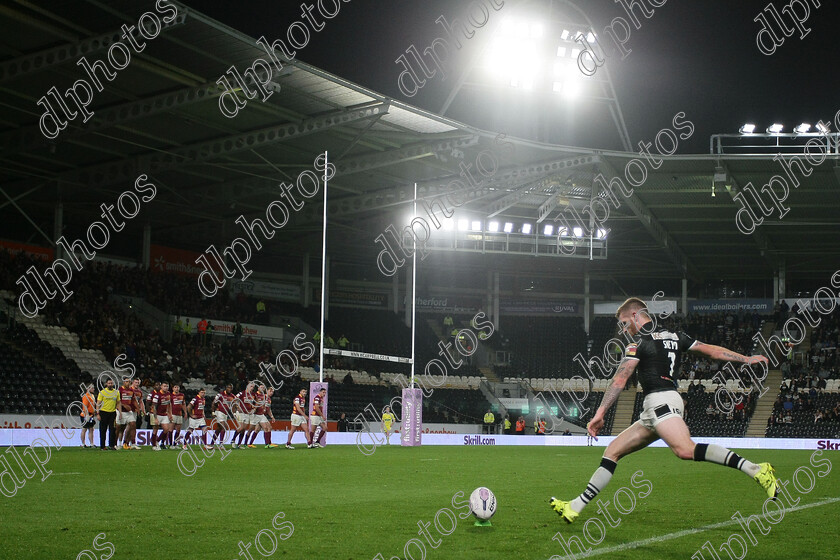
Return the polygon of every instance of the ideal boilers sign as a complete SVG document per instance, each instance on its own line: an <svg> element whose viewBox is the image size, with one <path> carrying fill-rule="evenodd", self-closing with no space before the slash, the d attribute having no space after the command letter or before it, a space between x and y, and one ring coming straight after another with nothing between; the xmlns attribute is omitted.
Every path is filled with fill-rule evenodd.
<svg viewBox="0 0 840 560"><path fill-rule="evenodd" d="M773 312L774 306L772 299L717 299L715 300L698 300L688 301L688 311L694 313L746 312L750 313L769 314Z"/></svg>

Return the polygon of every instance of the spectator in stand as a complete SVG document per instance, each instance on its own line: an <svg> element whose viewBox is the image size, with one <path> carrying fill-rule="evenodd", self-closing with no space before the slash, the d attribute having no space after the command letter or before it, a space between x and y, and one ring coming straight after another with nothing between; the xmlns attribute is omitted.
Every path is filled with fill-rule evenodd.
<svg viewBox="0 0 840 560"><path fill-rule="evenodd" d="M205 318L201 318L201 320L197 324L197 332L199 343L202 347L206 344L206 340L207 322Z"/></svg>
<svg viewBox="0 0 840 560"><path fill-rule="evenodd" d="M338 340L338 344L339 348L343 350L347 350L348 345L349 341L343 333Z"/></svg>
<svg viewBox="0 0 840 560"><path fill-rule="evenodd" d="M745 405L747 398L742 395L741 399L735 406L735 418L740 421L745 420Z"/></svg>
<svg viewBox="0 0 840 560"><path fill-rule="evenodd" d="M266 311L266 305L262 298L256 303L256 310L258 319L261 324L267 324Z"/></svg>
<svg viewBox="0 0 840 560"><path fill-rule="evenodd" d="M183 322L178 315L174 324L173 330L175 339L180 341L184 326Z"/></svg>
<svg viewBox="0 0 840 560"><path fill-rule="evenodd" d="M348 426L349 422L347 418L345 413L341 413L340 417L337 423L338 431L341 432L348 432Z"/></svg>
<svg viewBox="0 0 840 560"><path fill-rule="evenodd" d="M182 342L187 342L191 341L192 335L192 327L190 324L189 318L187 318L184 325L183 332Z"/></svg>
<svg viewBox="0 0 840 560"><path fill-rule="evenodd" d="M504 432L502 432L506 435L510 435L511 433L511 423L510 418L508 414L505 414L504 421Z"/></svg>
<svg viewBox="0 0 840 560"><path fill-rule="evenodd" d="M326 334L326 336L324 340L324 346L327 348L335 348L335 342L333 338L328 334Z"/></svg>
<svg viewBox="0 0 840 560"><path fill-rule="evenodd" d="M790 413L793 410L794 406L792 399L788 396L783 403L782 406L786 413Z"/></svg>
<svg viewBox="0 0 840 560"><path fill-rule="evenodd" d="M239 320L237 320L233 330L234 340L234 345L238 347L243 331L242 325Z"/></svg>
<svg viewBox="0 0 840 560"><path fill-rule="evenodd" d="M207 333L207 340L211 343L212 343L215 330L213 326L211 321L208 321L207 324L206 335Z"/></svg>
<svg viewBox="0 0 840 560"><path fill-rule="evenodd" d="M516 431L516 435L524 435L525 431L525 422L524 418L521 416L517 419L515 431Z"/></svg>

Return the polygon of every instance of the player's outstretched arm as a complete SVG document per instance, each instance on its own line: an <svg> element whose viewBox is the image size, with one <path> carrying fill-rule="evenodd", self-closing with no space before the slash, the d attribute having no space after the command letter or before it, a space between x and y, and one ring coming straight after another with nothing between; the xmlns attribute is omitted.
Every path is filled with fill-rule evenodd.
<svg viewBox="0 0 840 560"><path fill-rule="evenodd" d="M617 371L605 393L601 403L593 418L587 425L587 431L591 436L596 437L603 426L606 412L614 405L640 360L624 358L618 367Z"/></svg>
<svg viewBox="0 0 840 560"><path fill-rule="evenodd" d="M605 392L603 399L596 414L600 414L602 416L613 406L624 389L628 380L634 371L639 361L640 360L624 358L619 365L610 385Z"/></svg>
<svg viewBox="0 0 840 560"><path fill-rule="evenodd" d="M698 342L691 347L691 351L703 354L713 359L723 361L730 361L748 364L753 364L761 362L765 363L769 362L768 358L762 355L746 356L720 346Z"/></svg>

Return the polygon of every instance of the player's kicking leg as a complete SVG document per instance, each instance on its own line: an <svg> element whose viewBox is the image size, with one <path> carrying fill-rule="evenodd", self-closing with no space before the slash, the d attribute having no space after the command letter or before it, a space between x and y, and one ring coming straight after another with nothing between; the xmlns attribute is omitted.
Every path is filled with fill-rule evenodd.
<svg viewBox="0 0 840 560"><path fill-rule="evenodd" d="M568 523L573 522L590 501L609 483L619 459L650 444L661 437L678 457L685 460L706 461L737 468L752 477L767 493L769 497L775 498L778 493L775 471L769 463L754 464L725 448L712 444L695 444L683 419L674 413L658 420L652 430L644 425L644 421L640 420L624 431L608 446L600 465L590 480L585 491L577 498L569 502L552 498L549 505Z"/></svg>
<svg viewBox="0 0 840 560"><path fill-rule="evenodd" d="M564 501L551 497L550 502L552 509L568 523L572 523L586 506L608 484L614 473L618 460L623 457L646 447L659 438L655 431L650 430L642 425L641 421L637 421L618 435L608 446L603 456L599 467L592 476L584 492L571 501Z"/></svg>
<svg viewBox="0 0 840 560"><path fill-rule="evenodd" d="M696 444L691 438L688 428L683 419L676 416L661 421L655 428L660 437L664 440L678 457L685 460L704 461L727 466L740 470L755 480L767 493L768 497L775 498L778 494L777 481L774 468L768 463L755 464L726 448L713 444Z"/></svg>

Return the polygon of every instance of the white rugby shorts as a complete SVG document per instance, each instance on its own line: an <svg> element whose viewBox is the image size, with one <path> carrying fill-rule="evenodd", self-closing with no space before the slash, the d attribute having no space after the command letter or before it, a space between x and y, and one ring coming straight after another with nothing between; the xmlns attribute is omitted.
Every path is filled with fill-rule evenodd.
<svg viewBox="0 0 840 560"><path fill-rule="evenodd" d="M650 430L654 430L657 425L663 421L676 416L683 419L683 401L681 395L676 391L668 391L661 391L648 394L643 401L643 410L638 421L642 425Z"/></svg>

